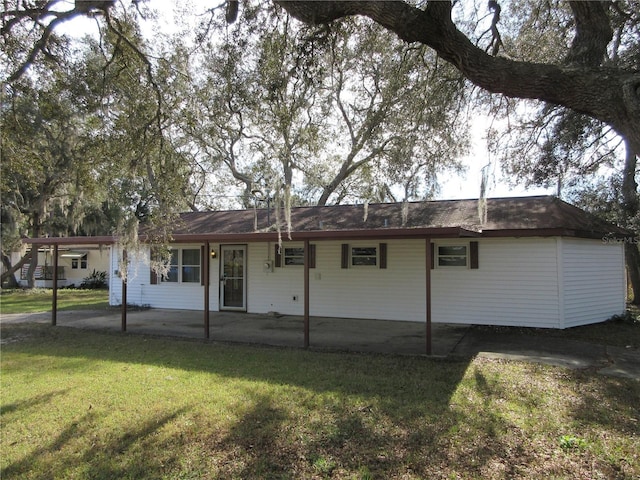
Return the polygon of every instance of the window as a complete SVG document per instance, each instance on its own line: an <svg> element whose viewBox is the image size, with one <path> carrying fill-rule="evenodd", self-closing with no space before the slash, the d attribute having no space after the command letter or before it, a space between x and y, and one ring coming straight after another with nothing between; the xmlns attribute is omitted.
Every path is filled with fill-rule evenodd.
<svg viewBox="0 0 640 480"><path fill-rule="evenodd" d="M87 254L86 254L79 258L72 258L71 263L71 268L74 269L87 269L88 264L87 259Z"/></svg>
<svg viewBox="0 0 640 480"><path fill-rule="evenodd" d="M182 249L182 283L200 283L200 254L201 250L199 249Z"/></svg>
<svg viewBox="0 0 640 480"><path fill-rule="evenodd" d="M351 266L377 266L377 247L351 247Z"/></svg>
<svg viewBox="0 0 640 480"><path fill-rule="evenodd" d="M304 264L304 247L285 247L284 250L284 266L296 265L303 266Z"/></svg>
<svg viewBox="0 0 640 480"><path fill-rule="evenodd" d="M439 245L437 248L437 267L467 267L468 253L467 245Z"/></svg>
<svg viewBox="0 0 640 480"><path fill-rule="evenodd" d="M201 261L200 256L201 250L198 248L187 248L183 249L173 249L171 252L171 257L167 276L162 278L162 282L187 283L199 283L200 279Z"/></svg>

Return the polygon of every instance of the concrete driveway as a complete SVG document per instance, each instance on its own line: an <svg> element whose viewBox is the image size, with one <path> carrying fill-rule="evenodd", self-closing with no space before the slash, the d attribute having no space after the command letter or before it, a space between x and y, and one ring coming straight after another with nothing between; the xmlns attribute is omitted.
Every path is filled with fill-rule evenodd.
<svg viewBox="0 0 640 480"><path fill-rule="evenodd" d="M598 345L559 338L543 337L519 333L501 333L465 325L445 324L432 324L432 354L437 357L466 358L476 356L536 362L578 369L592 368L605 375L640 379L640 351L636 349ZM311 349L410 355L424 355L426 351L425 324L412 322L314 317L310 318L310 345ZM304 346L303 317L229 312L211 312L209 319L209 341L254 344L299 348ZM127 333L205 339L203 312L193 311L158 309L130 310L127 315ZM118 308L105 311L58 311L57 326L115 331L121 331L121 315ZM51 313L2 315L2 323L26 322L51 323Z"/></svg>

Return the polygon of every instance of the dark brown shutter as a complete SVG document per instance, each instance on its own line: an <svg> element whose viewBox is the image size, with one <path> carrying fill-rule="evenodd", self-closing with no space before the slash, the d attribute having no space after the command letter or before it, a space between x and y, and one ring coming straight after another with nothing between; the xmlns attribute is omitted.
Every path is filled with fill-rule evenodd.
<svg viewBox="0 0 640 480"><path fill-rule="evenodd" d="M479 254L478 256L479 250L478 241L471 241L470 244L470 268L473 269L478 269L479 267Z"/></svg>
<svg viewBox="0 0 640 480"><path fill-rule="evenodd" d="M434 243L430 243L430 268L433 269L435 268L435 247Z"/></svg>
<svg viewBox="0 0 640 480"><path fill-rule="evenodd" d="M316 245L314 244L309 244L308 260L309 264L309 268L316 268Z"/></svg>
<svg viewBox="0 0 640 480"><path fill-rule="evenodd" d="M281 267L282 265L282 254L281 247L279 244L275 244L275 267Z"/></svg>
<svg viewBox="0 0 640 480"><path fill-rule="evenodd" d="M386 269L387 267L387 244L385 243L380 243L379 246L379 268L382 269Z"/></svg>
<svg viewBox="0 0 640 480"><path fill-rule="evenodd" d="M342 244L341 253L341 268L345 269L348 268L349 264L349 245L347 244Z"/></svg>
<svg viewBox="0 0 640 480"><path fill-rule="evenodd" d="M205 277L204 272L205 268L204 267L205 265L204 256L209 253L205 251L205 246L203 245L201 246L200 265L200 269L201 285L204 286L205 282L204 283Z"/></svg>

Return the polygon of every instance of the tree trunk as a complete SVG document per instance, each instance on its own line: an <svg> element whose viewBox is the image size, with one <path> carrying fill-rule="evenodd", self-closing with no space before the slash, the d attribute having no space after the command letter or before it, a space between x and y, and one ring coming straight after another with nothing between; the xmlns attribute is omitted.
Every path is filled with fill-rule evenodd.
<svg viewBox="0 0 640 480"><path fill-rule="evenodd" d="M28 288L33 289L35 286L35 272L38 260L38 250L37 246L33 245L29 254L28 253L29 259L29 267L27 271L27 284Z"/></svg>
<svg viewBox="0 0 640 480"><path fill-rule="evenodd" d="M640 305L640 251L637 244L633 243L625 243L625 258L628 276L631 286L633 297L632 303L635 305Z"/></svg>
<svg viewBox="0 0 640 480"><path fill-rule="evenodd" d="M622 187L623 211L627 221L631 223L640 211L640 197L638 194L638 186L635 180L635 176L637 167L637 157L636 152L629 141L625 139L626 153ZM640 306L640 253L637 242L639 237L636 231L636 235L631 243L625 244L625 258L628 275L633 293L633 303Z"/></svg>
<svg viewBox="0 0 640 480"><path fill-rule="evenodd" d="M2 254L2 262L6 270L2 275L1 283L4 285L6 281L7 288L18 288L19 284L15 276L15 271L19 269L21 265L18 265L16 268L12 267L11 262L9 256Z"/></svg>

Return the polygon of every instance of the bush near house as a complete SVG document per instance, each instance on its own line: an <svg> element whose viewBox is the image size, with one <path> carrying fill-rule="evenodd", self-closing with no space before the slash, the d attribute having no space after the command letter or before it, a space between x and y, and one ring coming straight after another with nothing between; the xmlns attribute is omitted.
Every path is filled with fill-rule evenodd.
<svg viewBox="0 0 640 480"><path fill-rule="evenodd" d="M107 279L107 271L96 271L95 268L89 276L85 277L80 285L80 288L85 289L104 289L108 288Z"/></svg>

